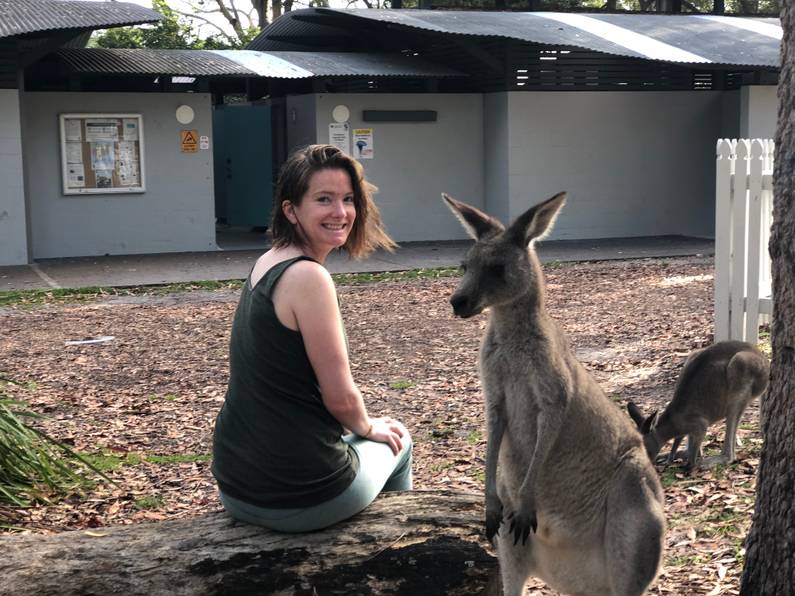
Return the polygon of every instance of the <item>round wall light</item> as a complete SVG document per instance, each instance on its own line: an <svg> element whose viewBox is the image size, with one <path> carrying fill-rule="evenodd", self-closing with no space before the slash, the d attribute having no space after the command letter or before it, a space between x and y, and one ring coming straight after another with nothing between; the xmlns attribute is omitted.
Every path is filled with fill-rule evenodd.
<svg viewBox="0 0 795 596"><path fill-rule="evenodd" d="M332 111L332 117L336 123L344 123L349 120L350 114L348 107L340 104L334 107Z"/></svg>
<svg viewBox="0 0 795 596"><path fill-rule="evenodd" d="M187 105L180 105L176 110L176 118L179 123L184 125L189 124L194 120L195 114L193 108Z"/></svg>

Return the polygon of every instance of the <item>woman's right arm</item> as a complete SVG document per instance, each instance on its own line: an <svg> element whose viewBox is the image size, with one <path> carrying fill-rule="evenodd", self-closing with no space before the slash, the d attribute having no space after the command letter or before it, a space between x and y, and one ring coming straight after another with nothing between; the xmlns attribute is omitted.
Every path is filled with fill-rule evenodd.
<svg viewBox="0 0 795 596"><path fill-rule="evenodd" d="M359 435L375 441L387 443L396 454L402 447L401 437L405 435L405 429L401 423L390 418L369 418L360 392L356 386L351 374L343 327L333 280L325 268L311 261L301 261L286 270L276 288L273 298L278 314L292 314L294 321L281 321L288 325L292 323L301 333L309 359L318 380L324 404L331 414L346 428Z"/></svg>

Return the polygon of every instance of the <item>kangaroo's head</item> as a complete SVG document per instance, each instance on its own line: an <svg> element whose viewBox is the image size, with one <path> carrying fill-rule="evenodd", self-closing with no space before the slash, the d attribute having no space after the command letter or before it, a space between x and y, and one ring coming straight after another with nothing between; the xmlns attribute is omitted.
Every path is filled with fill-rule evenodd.
<svg viewBox="0 0 795 596"><path fill-rule="evenodd" d="M565 193L561 193L531 208L520 216L506 229L501 223L475 208L460 202L445 194L441 196L469 233L477 242L468 252L462 264L464 275L450 301L456 315L465 318L479 314L487 307L511 302L530 293L540 300L543 290L540 266L533 248L534 241L541 239L549 232L565 200Z"/></svg>
<svg viewBox="0 0 795 596"><path fill-rule="evenodd" d="M627 409L630 416L636 424L643 438L645 448L650 459L653 463L662 447L662 443L654 431L658 421L659 415L657 411L646 417L634 402L627 403Z"/></svg>

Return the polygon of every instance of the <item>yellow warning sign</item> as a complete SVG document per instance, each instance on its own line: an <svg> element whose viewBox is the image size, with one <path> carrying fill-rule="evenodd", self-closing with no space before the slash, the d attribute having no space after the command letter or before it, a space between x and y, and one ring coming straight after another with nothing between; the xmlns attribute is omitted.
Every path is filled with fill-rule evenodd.
<svg viewBox="0 0 795 596"><path fill-rule="evenodd" d="M191 153L198 152L199 148L198 137L198 130L180 130L181 144L181 151L184 152Z"/></svg>

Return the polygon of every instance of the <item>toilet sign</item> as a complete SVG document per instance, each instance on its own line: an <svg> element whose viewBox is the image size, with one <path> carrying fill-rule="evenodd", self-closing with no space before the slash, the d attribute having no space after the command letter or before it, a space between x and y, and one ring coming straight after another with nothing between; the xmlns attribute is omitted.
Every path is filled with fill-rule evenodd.
<svg viewBox="0 0 795 596"><path fill-rule="evenodd" d="M197 130L180 130L181 146L181 151L185 153L196 153L199 149L199 138Z"/></svg>

